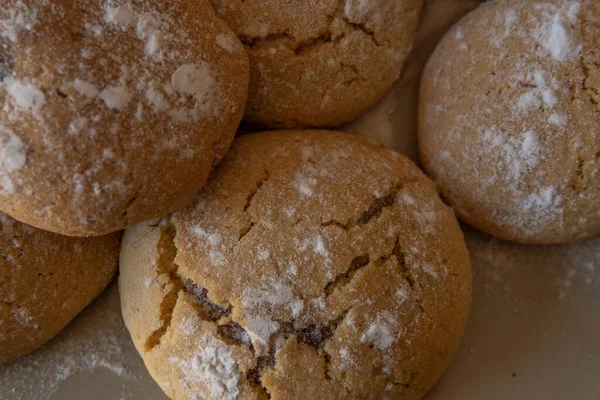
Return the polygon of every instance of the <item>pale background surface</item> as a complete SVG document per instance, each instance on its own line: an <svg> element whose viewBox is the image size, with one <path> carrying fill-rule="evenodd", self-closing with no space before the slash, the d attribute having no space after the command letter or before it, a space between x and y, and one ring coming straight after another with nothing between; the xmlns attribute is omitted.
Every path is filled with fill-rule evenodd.
<svg viewBox="0 0 600 400"><path fill-rule="evenodd" d="M600 239L564 246L522 246L495 240L466 227L466 237L471 254L474 273L474 304L465 340L450 369L428 396L427 400L473 399L505 400L536 399L600 399ZM0 369L0 399L13 400L80 400L162 400L167 399L148 374L134 348L121 319L117 289L114 285L54 340L36 352ZM420 70L439 37L454 20L474 6L477 0L429 0L415 50L400 80L380 104L343 129L373 137L416 160L416 96Z"/></svg>

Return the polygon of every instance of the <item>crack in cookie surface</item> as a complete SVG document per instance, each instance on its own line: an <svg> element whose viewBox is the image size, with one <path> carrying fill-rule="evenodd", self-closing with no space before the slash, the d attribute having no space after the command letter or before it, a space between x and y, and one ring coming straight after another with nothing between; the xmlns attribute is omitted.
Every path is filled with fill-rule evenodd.
<svg viewBox="0 0 600 400"><path fill-rule="evenodd" d="M174 226L170 220L165 220L159 225L160 233L160 237L157 246L159 257L157 261L156 270L157 276L164 275L167 283L163 284L163 289L170 285L172 285L168 293L163 298L160 305L160 319L162 323L158 329L151 333L144 345L145 351L150 351L159 344L171 324L173 312L178 299L179 293L183 289L183 284L177 273L178 269L175 259L177 252L174 242L176 231Z"/></svg>

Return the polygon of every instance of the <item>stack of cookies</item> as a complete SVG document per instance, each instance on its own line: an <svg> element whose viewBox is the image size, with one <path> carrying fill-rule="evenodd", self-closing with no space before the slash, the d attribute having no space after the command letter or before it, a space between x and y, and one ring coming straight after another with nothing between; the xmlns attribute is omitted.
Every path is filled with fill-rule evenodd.
<svg viewBox="0 0 600 400"><path fill-rule="evenodd" d="M429 61L422 78L419 117L420 158L429 177L407 158L369 139L325 129L348 123L379 102L399 76L412 47L423 4L423 0L313 0L309 1L247 0L0 0L0 332L0 365L28 353L52 338L108 285L118 268L123 319L151 375L171 399L417 399L424 396L447 368L464 334L471 302L471 273L469 256L457 218L494 236L523 243L562 243L600 234L600 107L599 0L500 0L482 5L450 30Z"/></svg>

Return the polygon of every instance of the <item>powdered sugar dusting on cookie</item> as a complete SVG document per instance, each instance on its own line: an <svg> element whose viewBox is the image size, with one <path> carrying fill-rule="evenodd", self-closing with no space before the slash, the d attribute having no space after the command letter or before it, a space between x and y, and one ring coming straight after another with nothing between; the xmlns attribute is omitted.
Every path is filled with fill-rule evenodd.
<svg viewBox="0 0 600 400"><path fill-rule="evenodd" d="M37 15L36 11L28 6L21 0L17 0L13 2L12 8L7 8L8 18L4 19L0 19L0 37L5 37L14 42L18 41L21 32L33 29L38 23Z"/></svg>
<svg viewBox="0 0 600 400"><path fill-rule="evenodd" d="M122 85L123 86L115 86L109 87L103 90L100 94L100 98L105 102L106 106L112 109L124 110L127 105L129 104L133 97L133 96L127 87Z"/></svg>
<svg viewBox="0 0 600 400"><path fill-rule="evenodd" d="M6 57L0 61L0 97L5 101L0 123L16 132L28 132L22 138L28 147L36 150L29 153L22 180L11 180L15 190L34 194L23 199L22 209L32 209L30 223L41 225L35 218L53 222L63 211L57 204L70 205L70 216L61 215L62 223L80 234L103 230L100 225L117 224L121 227L145 214L168 209L169 195L153 196L157 204L148 207L145 201L133 201L148 196L149 187L144 174L131 173L140 166L160 165L168 159L167 175L192 167L188 160L196 156L195 168L203 176L224 149L244 109L238 104L246 95L242 89L246 85L247 61L243 51L228 52L221 45L237 50L242 49L233 33L209 11L192 17L187 6L156 1L140 3L108 0L87 2L80 8L54 2L8 2L0 12L0 39L7 47ZM43 171L54 182L63 182L60 199L50 205L41 198L37 176ZM169 193L157 186L170 185L157 178L153 187L163 193ZM64 38L51 46L47 42L53 35ZM240 66L240 73L230 77L233 63ZM36 65L43 59L45 64L41 76ZM114 157L104 158L105 148L111 150ZM195 192L189 184L177 190ZM202 35L192 34L202 24ZM100 163L88 163L91 159L109 161ZM105 218L96 218L100 208ZM62 23L69 20L69 29Z"/></svg>
<svg viewBox="0 0 600 400"><path fill-rule="evenodd" d="M237 44L236 45L237 38L229 34L220 34L216 36L216 40L217 44L230 53L235 51Z"/></svg>
<svg viewBox="0 0 600 400"><path fill-rule="evenodd" d="M179 67L173 74L171 79L171 83L174 89L180 93L186 95L192 95L200 104L206 101L215 83L210 69L206 63L198 63L196 64L186 64Z"/></svg>
<svg viewBox="0 0 600 400"><path fill-rule="evenodd" d="M562 62L570 58L578 55L580 48L572 40L569 32L565 24L569 23L573 23L578 16L581 3L579 1L569 2L568 8L566 5L558 9L552 9L552 5L543 11L544 20L534 33L536 39L556 61Z"/></svg>
<svg viewBox="0 0 600 400"><path fill-rule="evenodd" d="M396 339L395 332L397 329L395 326L395 322L388 317L390 316L379 316L376 321L370 324L365 333L361 337L361 341L369 343L379 350L384 351L390 348Z"/></svg>
<svg viewBox="0 0 600 400"><path fill-rule="evenodd" d="M14 194L15 189L13 181L13 174L21 169L25 166L26 160L25 146L21 139L11 130L0 125L0 193L6 195L10 195Z"/></svg>
<svg viewBox="0 0 600 400"><path fill-rule="evenodd" d="M206 335L200 344L198 353L188 360L172 357L170 361L179 366L185 382L205 384L208 390L204 397L218 398L225 400L233 400L237 398L240 392L238 385L241 375L238 364L228 346L222 341L211 335Z"/></svg>
<svg viewBox="0 0 600 400"><path fill-rule="evenodd" d="M44 94L39 87L27 81L18 80L10 76L4 78L2 82L13 101L17 107L24 111L27 111L34 114L38 113L40 109L44 104L46 99Z"/></svg>
<svg viewBox="0 0 600 400"><path fill-rule="evenodd" d="M453 34L444 39L426 69L422 87L427 91L422 122L422 144L431 139L431 145L422 145L430 170L451 202L467 220L483 229L485 224L513 238L539 238L553 231L568 235L591 224L590 218L568 217L568 213L576 214L574 203L589 202L595 186L591 164L597 163L596 149L597 135L587 133L597 131L594 117L593 84L589 77L594 71L595 59L590 50L593 26L583 15L583 2L538 1L526 2L508 0L483 4L454 28ZM461 40L467 42L472 50L466 55L459 54L456 33L467 32ZM454 79L459 74L474 76L466 85L459 85ZM476 104L475 109L463 111ZM594 14L589 8L584 12Z"/></svg>

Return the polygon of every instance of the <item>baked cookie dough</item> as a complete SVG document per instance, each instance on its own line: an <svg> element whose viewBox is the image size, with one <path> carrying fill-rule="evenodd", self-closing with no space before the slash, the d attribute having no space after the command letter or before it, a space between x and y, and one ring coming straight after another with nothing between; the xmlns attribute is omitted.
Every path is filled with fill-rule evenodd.
<svg viewBox="0 0 600 400"><path fill-rule="evenodd" d="M94 238L77 238L67 237L37 229L19 222L0 212L0 366L36 349L59 333L74 317L103 291L115 274L118 264L120 233Z"/></svg>
<svg viewBox="0 0 600 400"><path fill-rule="evenodd" d="M243 114L249 78L248 57L236 36L215 14L207 0L145 1L80 0L30 1L0 0L0 209L19 220L43 229L73 236L89 236L110 233L150 218L161 217L192 200L204 184L211 169L228 149Z"/></svg>
<svg viewBox="0 0 600 400"><path fill-rule="evenodd" d="M421 86L419 139L421 160L426 171L439 186L442 194L465 222L498 237L519 242L544 244L568 242L600 234L600 52L600 2L588 0L576 1L538 1L499 0L484 4L462 20L446 35L427 64Z"/></svg>
<svg viewBox="0 0 600 400"><path fill-rule="evenodd" d="M469 257L462 234L452 210L440 201L433 183L406 158L367 139L351 135L324 131L281 131L239 137L194 203L164 220L143 223L126 231L121 252L120 290L125 323L152 376L169 396L175 399L205 398L210 399L416 399L422 397L442 374L457 348L467 321L471 299L471 277Z"/></svg>
<svg viewBox="0 0 600 400"><path fill-rule="evenodd" d="M375 104L391 87L400 74L403 64L409 54L418 24L423 0L390 1L386 0L327 0L305 1L255 0L211 0L218 16L228 23L244 44L250 57L251 67L250 91L244 120L263 127L331 127L340 125L355 118Z"/></svg>

